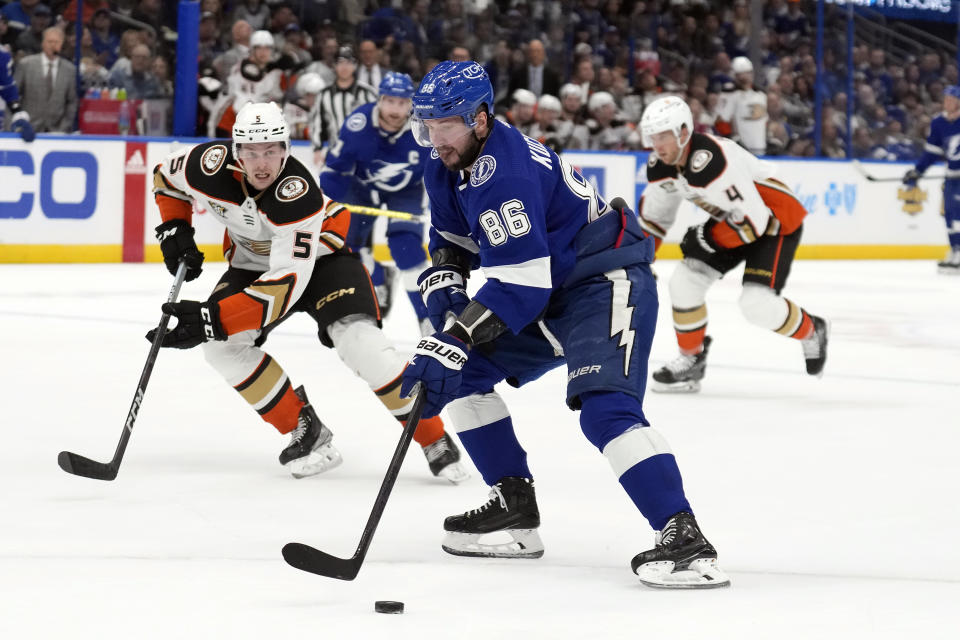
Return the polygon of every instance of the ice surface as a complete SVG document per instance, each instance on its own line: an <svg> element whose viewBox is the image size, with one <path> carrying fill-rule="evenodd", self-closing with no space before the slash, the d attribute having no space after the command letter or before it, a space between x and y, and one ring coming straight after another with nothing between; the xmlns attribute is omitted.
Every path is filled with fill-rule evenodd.
<svg viewBox="0 0 960 640"><path fill-rule="evenodd" d="M203 360L201 352L162 350L117 481L106 483L71 476L58 469L56 455L63 448L106 462L113 453L149 347L142 335L155 323L172 279L160 265L2 265L0 300L3 405L2 522L0 529L0 638L651 638L960 638L955 607L960 601L958 475L960 364L960 280L937 275L931 262L802 262L795 263L786 295L834 323L826 374L821 380L806 377L799 344L746 324L737 307L739 272L720 282L708 296L713 344L702 393L692 396L648 394L645 411L676 451L689 496L734 585L729 590L665 593L642 588L629 569L629 559L652 544L652 533L619 487L604 458L583 439L575 414L563 408L563 370L519 390L503 389L536 476L546 554L541 560L478 560L449 556L440 550L443 516L481 505L488 491L477 476L458 488L432 478L419 451L411 451L360 576L350 584L303 573L285 565L279 552L284 542L300 541L344 557L352 555L400 431L377 401L318 340L307 317L296 317L272 334L267 346L297 384L304 384L344 455L344 465L324 476L295 481L275 460L286 441L258 418ZM675 356L665 284L675 264L660 262L661 311L652 367ZM385 328L404 348L412 348L416 328L411 311L401 304ZM222 271L223 263L209 263L200 279L183 287L182 298L204 298ZM377 599L405 601L402 617L373 613Z"/></svg>

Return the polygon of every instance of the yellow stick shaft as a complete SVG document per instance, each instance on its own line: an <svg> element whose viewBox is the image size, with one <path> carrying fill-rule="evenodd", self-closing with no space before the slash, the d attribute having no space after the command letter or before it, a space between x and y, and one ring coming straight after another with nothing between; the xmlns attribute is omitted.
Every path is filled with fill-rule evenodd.
<svg viewBox="0 0 960 640"><path fill-rule="evenodd" d="M353 213L364 215L377 216L407 220L420 220L421 216L405 212L395 211L345 203L343 204Z"/></svg>

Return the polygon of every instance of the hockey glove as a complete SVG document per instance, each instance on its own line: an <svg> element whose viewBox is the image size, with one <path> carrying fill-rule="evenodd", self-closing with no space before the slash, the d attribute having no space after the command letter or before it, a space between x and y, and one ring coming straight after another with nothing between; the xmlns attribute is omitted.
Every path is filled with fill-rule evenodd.
<svg viewBox="0 0 960 640"><path fill-rule="evenodd" d="M10 127L11 131L18 131L22 139L26 142L32 142L36 136L35 131L30 121L29 114L26 110L13 110L15 111L11 117L11 122Z"/></svg>
<svg viewBox="0 0 960 640"><path fill-rule="evenodd" d="M902 184L906 187L915 187L919 178L922 176L916 169L911 169L907 171L902 180Z"/></svg>
<svg viewBox="0 0 960 640"><path fill-rule="evenodd" d="M714 241L712 237L712 230L716 223L712 220L705 223L691 227L687 230L680 244L680 247L684 258L689 258L709 262L710 258L721 248Z"/></svg>
<svg viewBox="0 0 960 640"><path fill-rule="evenodd" d="M464 278L459 271L448 266L437 267L426 268L418 277L418 284L423 301L427 308L429 319L435 331L444 331L447 315L459 316L470 301L464 286Z"/></svg>
<svg viewBox="0 0 960 640"><path fill-rule="evenodd" d="M461 371L468 359L466 343L446 333L441 332L421 339L412 358L404 370L401 388L401 397L409 397L417 383L422 383L426 396L422 415L425 419L438 415L445 405L455 398L462 381Z"/></svg>
<svg viewBox="0 0 960 640"><path fill-rule="evenodd" d="M201 274L204 254L199 251L194 239L195 230L187 221L178 218L164 222L155 228L156 236L159 241L165 264L171 275L176 275L180 260L185 262L187 267L185 280L189 282L197 278Z"/></svg>
<svg viewBox="0 0 960 640"><path fill-rule="evenodd" d="M164 303L161 308L163 312L169 314L178 320L177 326L166 331L161 340L161 347L169 347L181 349L189 349L211 340L226 340L227 336L219 322L219 305L215 302L202 303L194 301L182 301L174 303ZM157 329L153 329L146 334L146 339L152 342L155 338Z"/></svg>

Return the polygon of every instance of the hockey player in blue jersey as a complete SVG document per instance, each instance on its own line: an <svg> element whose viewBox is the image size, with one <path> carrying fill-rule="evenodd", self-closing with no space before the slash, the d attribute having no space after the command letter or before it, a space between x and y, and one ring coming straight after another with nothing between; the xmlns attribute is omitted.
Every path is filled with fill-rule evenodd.
<svg viewBox="0 0 960 640"><path fill-rule="evenodd" d="M423 180L423 168L427 153L416 142L409 128L411 101L415 88L409 75L389 71L380 82L378 102L362 105L345 120L338 139L327 154L326 165L320 176L322 190L333 200L365 206L422 215L426 202ZM427 266L427 256L423 247L423 222L390 218L387 225L387 244L424 333L430 329L427 313L417 287L417 277ZM374 260L368 245L375 221L373 216L355 215L352 219L346 244L360 254L376 288L383 312L390 308L389 291L393 272Z"/></svg>
<svg viewBox="0 0 960 640"><path fill-rule="evenodd" d="M23 140L30 143L36 138L28 113L20 107L18 89L14 81L12 56L10 52L4 45L0 45L0 96L6 104L11 113L10 130L19 132ZM0 108L0 129L3 129L3 110Z"/></svg>
<svg viewBox="0 0 960 640"><path fill-rule="evenodd" d="M580 425L587 439L606 456L625 491L657 533L655 548L636 555L630 564L645 585L672 588L728 586L729 580L717 565L717 552L701 533L684 493L680 472L668 443L646 420L642 405L658 306L656 287L650 267L654 246L622 198L607 204L571 165L541 144L493 117L493 88L485 71L478 63L446 61L426 75L413 99L412 128L419 143L433 148L423 176L431 206L430 250L433 265L420 276L420 289L437 332L421 340L404 374L402 392L411 393L417 384L426 388L425 416L435 415L446 405L462 443L492 491L488 502L477 509L445 519L444 550L454 555L535 559L543 554L533 480L507 408L493 388L501 380L518 387L565 363L568 373L566 404L580 413ZM478 267L487 280L470 300L463 281ZM505 531L513 541L486 545L483 535Z"/></svg>
<svg viewBox="0 0 960 640"><path fill-rule="evenodd" d="M952 85L945 88L943 102L943 112L932 120L923 154L914 167L905 174L902 184L909 189L916 188L917 181L929 166L940 160L944 160L947 164L946 176L943 187L943 208L949 244L949 250L944 260L938 263L940 273L960 274L960 85Z"/></svg>

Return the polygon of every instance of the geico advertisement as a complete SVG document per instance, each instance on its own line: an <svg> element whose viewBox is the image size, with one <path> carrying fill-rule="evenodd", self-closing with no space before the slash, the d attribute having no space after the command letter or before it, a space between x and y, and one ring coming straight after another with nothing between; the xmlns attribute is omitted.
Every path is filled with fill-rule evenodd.
<svg viewBox="0 0 960 640"><path fill-rule="evenodd" d="M0 246L6 244L121 244L123 209L123 165L124 141L85 141L79 138L59 139L38 138L28 145L17 138L0 137Z"/></svg>

